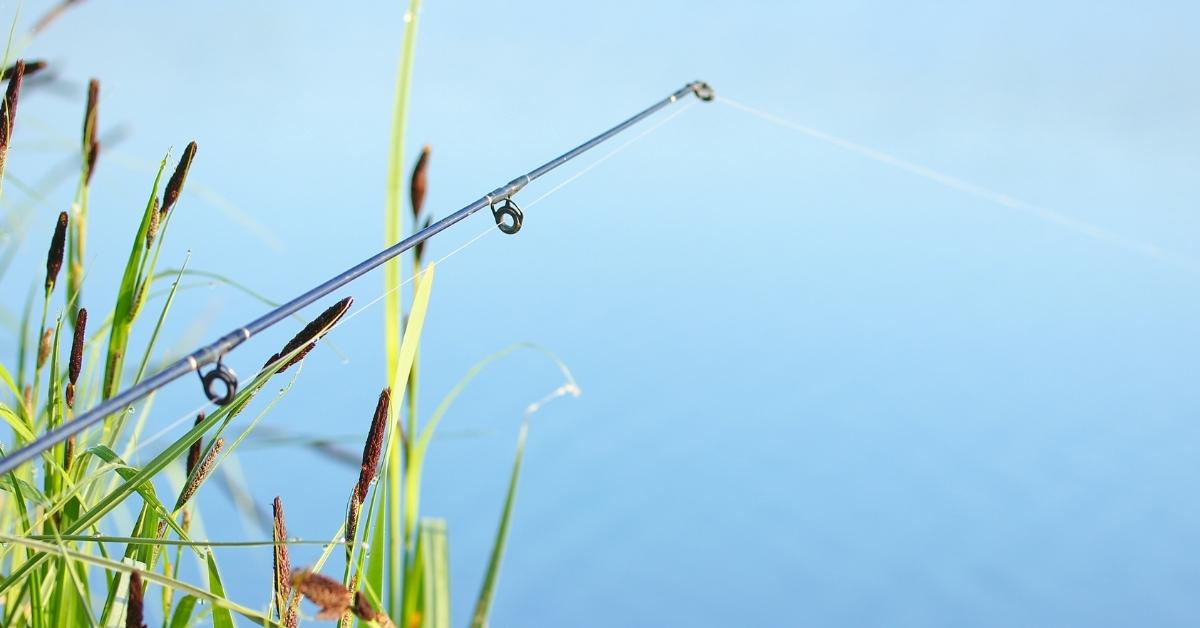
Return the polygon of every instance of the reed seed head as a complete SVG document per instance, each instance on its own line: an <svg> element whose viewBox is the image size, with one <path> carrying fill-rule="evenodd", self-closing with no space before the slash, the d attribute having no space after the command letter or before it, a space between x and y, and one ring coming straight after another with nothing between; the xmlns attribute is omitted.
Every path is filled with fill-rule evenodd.
<svg viewBox="0 0 1200 628"><path fill-rule="evenodd" d="M146 628L143 622L144 606L144 583L138 571L133 571L130 576L128 593L127 598L125 628Z"/></svg>
<svg viewBox="0 0 1200 628"><path fill-rule="evenodd" d="M23 77L30 77L46 67L46 62L41 60L25 61L24 64ZM16 68L16 63L4 69L0 76L0 80L8 80L14 76Z"/></svg>
<svg viewBox="0 0 1200 628"><path fill-rule="evenodd" d="M419 217L423 206L427 188L427 170L431 149L430 145L425 145L415 165L411 176L410 185L410 202L412 214L415 222Z"/></svg>
<svg viewBox="0 0 1200 628"><path fill-rule="evenodd" d="M14 125L19 95L26 66L24 60L18 60L11 69L11 72L0 114L1 121L0 126L0 169L3 168Z"/></svg>
<svg viewBox="0 0 1200 628"><path fill-rule="evenodd" d="M94 172L100 150L100 143L98 139L93 139L89 146L86 158L86 164L85 185L89 185Z"/></svg>
<svg viewBox="0 0 1200 628"><path fill-rule="evenodd" d="M85 107L85 113L82 131L82 144L85 150L89 148L91 143L95 138L96 134L95 130L98 123L98 109L100 85L98 79L93 78L89 81Z"/></svg>
<svg viewBox="0 0 1200 628"><path fill-rule="evenodd" d="M263 366L264 370L273 363L299 349L276 373L281 373L303 360L307 353L313 349L317 341L327 333L348 310L353 302L353 297L345 297L327 309L315 319L309 323L284 346L281 351L271 356Z"/></svg>
<svg viewBox="0 0 1200 628"><path fill-rule="evenodd" d="M224 442L224 438L217 438L213 443L209 454L195 471L194 475L189 475L189 481L182 491L174 508L175 511L180 510L195 494L211 472L215 463L216 458L223 446Z"/></svg>
<svg viewBox="0 0 1200 628"><path fill-rule="evenodd" d="M196 141L192 141L187 145L175 170L168 182L164 192L161 213L164 215L171 210L178 199L181 192L197 149Z"/></svg>
<svg viewBox="0 0 1200 628"><path fill-rule="evenodd" d="M152 201L145 245L147 250L149 250L158 232L161 218L160 213L159 201L156 195Z"/></svg>
<svg viewBox="0 0 1200 628"><path fill-rule="evenodd" d="M362 507L362 503L352 495L347 514L345 545L345 550L347 561L352 559L354 543L357 534L357 530Z"/></svg>
<svg viewBox="0 0 1200 628"><path fill-rule="evenodd" d="M69 366L69 382L73 384L77 382L81 372L82 360L88 313L87 308L80 308L77 313L73 335Z"/></svg>
<svg viewBox="0 0 1200 628"><path fill-rule="evenodd" d="M50 354L54 335L54 329L48 326L44 331L40 339L37 357L36 367L40 369L44 366Z"/></svg>
<svg viewBox="0 0 1200 628"><path fill-rule="evenodd" d="M354 499L360 504L364 502L371 482L375 477L383 449L389 410L391 392L389 387L385 387L380 393L364 447L359 479L355 490Z"/></svg>
<svg viewBox="0 0 1200 628"><path fill-rule="evenodd" d="M186 476L191 477L192 473L199 463L202 451L203 437L197 437L196 441L190 446L186 461ZM205 420L205 413L200 411L195 420L194 425L199 425Z"/></svg>
<svg viewBox="0 0 1200 628"><path fill-rule="evenodd" d="M292 587L291 571L288 552L286 523L281 498L276 496L273 503L273 539L275 543L273 560L274 570L274 591L276 604L281 622L289 628L296 626L298 621L297 610L290 602Z"/></svg>
<svg viewBox="0 0 1200 628"><path fill-rule="evenodd" d="M424 250L427 240L420 240L414 248L415 258L419 266L423 257ZM427 216L419 230L423 230L427 228L432 224L433 218L432 216Z"/></svg>
<svg viewBox="0 0 1200 628"><path fill-rule="evenodd" d="M52 291L62 266L65 249L66 234L68 223L68 215L65 211L60 213L50 245L47 257L47 273L45 287L47 293Z"/></svg>
<svg viewBox="0 0 1200 628"><path fill-rule="evenodd" d="M389 617L382 612L376 609L366 596L360 590L354 594L354 602L353 611L356 616L365 621L373 622L382 628L392 628L394 626Z"/></svg>
<svg viewBox="0 0 1200 628"><path fill-rule="evenodd" d="M319 611L315 618L322 620L336 620L352 607L353 597L352 592L336 580L314 572L305 570L294 573L293 578L293 585L299 590L301 594L319 607Z"/></svg>

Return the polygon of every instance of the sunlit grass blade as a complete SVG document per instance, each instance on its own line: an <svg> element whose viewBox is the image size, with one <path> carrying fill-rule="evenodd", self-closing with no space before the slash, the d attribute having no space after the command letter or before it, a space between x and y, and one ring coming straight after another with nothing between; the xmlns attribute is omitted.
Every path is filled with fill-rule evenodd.
<svg viewBox="0 0 1200 628"><path fill-rule="evenodd" d="M509 526L514 504L528 430L528 423L524 422L521 427L508 488L487 568L471 621L472 628L486 628L497 583L502 559L507 539Z"/></svg>
<svg viewBox="0 0 1200 628"><path fill-rule="evenodd" d="M404 187L404 149L408 104L413 71L420 0L410 0L405 17L406 26L397 72L391 136L387 169L387 187L385 195L385 210L384 233L385 244L389 246L400 239L403 214L401 209ZM407 549L408 539L402 527L401 515L400 486L402 481L399 460L399 440L392 440L387 455L396 462L390 465L388 479L387 521L392 542L388 549L387 564L387 577L390 583L385 600L388 612L394 615L401 605L396 597L401 571L401 551ZM384 340L388 381L393 383L393 394L397 400L403 399L402 387L396 385L402 359L399 332L401 326L400 259L391 259L384 266L384 286L386 291L384 302ZM402 381L407 382L407 374ZM403 543L396 541L403 538Z"/></svg>
<svg viewBox="0 0 1200 628"><path fill-rule="evenodd" d="M423 518L421 522L421 531L422 541L425 545L425 558L423 568L422 624L426 628L450 628L450 590L447 534L445 520L438 518Z"/></svg>
<svg viewBox="0 0 1200 628"><path fill-rule="evenodd" d="M198 599L192 595L186 595L176 604L170 620L169 628L185 628L191 624L193 613Z"/></svg>
<svg viewBox="0 0 1200 628"><path fill-rule="evenodd" d="M145 243L151 219L151 213L157 211L156 203L161 177L166 166L168 157L164 156L160 164L152 187L150 196L146 203L141 222L134 238L131 249L118 290L118 298L114 310L108 346L102 392L102 396L106 399L116 394L121 382L121 375L133 321L138 293L143 289L139 275L146 254Z"/></svg>
<svg viewBox="0 0 1200 628"><path fill-rule="evenodd" d="M273 622L262 613L241 605L227 598L223 593L219 595L188 583L147 570L138 569L144 580L185 593L208 603L217 609L235 613L258 625L277 627L278 623ZM18 545L39 552L39 555L54 554L64 555L69 559L117 573L128 574L138 568L121 562L88 554L67 548L61 548L49 543L8 535L0 535L0 542Z"/></svg>
<svg viewBox="0 0 1200 628"><path fill-rule="evenodd" d="M214 554L210 549L206 555L208 582L209 590L215 598L225 599L226 595ZM229 607L214 605L212 612L213 628L234 628L235 624ZM269 618L263 617L269 622Z"/></svg>

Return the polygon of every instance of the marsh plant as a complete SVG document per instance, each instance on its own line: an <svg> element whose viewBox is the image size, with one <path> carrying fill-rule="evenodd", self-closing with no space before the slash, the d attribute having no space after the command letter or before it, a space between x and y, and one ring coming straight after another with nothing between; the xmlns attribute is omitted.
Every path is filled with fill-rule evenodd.
<svg viewBox="0 0 1200 628"><path fill-rule="evenodd" d="M292 565L283 500L270 500L271 538L218 543L202 537L200 495L283 394L302 381L298 368L318 343L346 319L354 300L349 296L328 305L299 330L228 403L187 418L191 425L168 442L146 438L147 428L171 421L155 411L152 397L43 452L39 458L0 479L0 624L7 626L143 626L151 618L165 626L257 624L295 626L305 620L412 628L450 626L446 521L420 516L421 473L434 433L456 397L487 364L515 350L510 348L478 362L423 421L416 400L419 344L436 269L420 247L410 256L411 298L402 300L402 262L394 259L385 266L384 332L387 372L360 374L380 381L375 400L344 400L347 408L361 408L363 448L357 481L346 487L346 512L330 516L323 552L313 565ZM145 378L166 358L162 333L183 278L195 271L160 269L174 214L188 210L187 175L204 153L189 141L177 156L164 155L144 197L126 200L137 210L129 227L128 254L115 295L89 286L87 260L90 189L96 169L104 166L100 143L101 81L92 79L84 97L76 188L71 203L58 213L52 233L25 233L15 228L35 208L6 206L4 250L0 251L0 278L12 286L23 279L5 275L23 238L26 250L46 251L45 276L27 277L31 295L21 308L6 291L3 307L21 310L15 336L16 355L0 358L0 415L11 434L0 447L0 456L22 446ZM409 4L397 82L384 221L387 243L399 240L404 222L415 230L433 219L424 209L432 151L426 145L408 175L403 150L419 1ZM540 406L533 404L525 415L498 528L470 624L486 626L512 510L530 414ZM4 58L5 97L0 104L0 171L21 166L10 150L24 78L45 68L44 62L13 60L20 53L10 44ZM273 561L261 574L262 591L227 591L217 554L255 546L272 549ZM47 27L75 2L66 0L36 24L26 40ZM558 363L566 382L550 398L579 392L568 371ZM270 381L287 379L274 399L256 399ZM199 577L189 579L180 567L187 560L199 565Z"/></svg>

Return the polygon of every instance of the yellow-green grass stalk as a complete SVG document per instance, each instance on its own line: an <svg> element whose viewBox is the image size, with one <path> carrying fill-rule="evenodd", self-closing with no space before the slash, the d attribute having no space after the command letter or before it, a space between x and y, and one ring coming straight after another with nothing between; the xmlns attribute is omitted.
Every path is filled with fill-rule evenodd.
<svg viewBox="0 0 1200 628"><path fill-rule="evenodd" d="M406 24L398 68L387 174L387 189L385 197L385 241L389 246L399 240L402 221L402 194L407 113L414 62L416 37L421 0L410 0L404 19ZM401 605L397 595L400 585L403 543L401 488L403 481L399 439L390 439L387 456L394 464L388 464L386 506L388 515L387 580L385 600L388 612L394 615ZM386 366L388 381L395 383L400 366L400 345L399 331L402 324L400 301L400 261L393 259L386 263L384 269L384 281L387 294L384 305ZM399 413L393 410L392 424L397 425ZM398 391L400 387L393 384L393 392ZM377 547L376 552L383 552L384 548Z"/></svg>

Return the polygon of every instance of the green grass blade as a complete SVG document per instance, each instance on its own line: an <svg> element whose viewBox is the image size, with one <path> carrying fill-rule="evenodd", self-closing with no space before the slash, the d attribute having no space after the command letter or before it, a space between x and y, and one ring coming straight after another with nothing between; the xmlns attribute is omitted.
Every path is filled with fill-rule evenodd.
<svg viewBox="0 0 1200 628"><path fill-rule="evenodd" d="M191 622L192 617L197 601L197 597L190 595L186 595L178 602L170 619L169 628L186 628Z"/></svg>
<svg viewBox="0 0 1200 628"><path fill-rule="evenodd" d="M402 216L402 203L404 183L404 146L409 96L411 83L420 0L410 0L409 7L405 15L406 24L395 89L392 130L387 173L387 189L385 199L385 221L384 236L386 245L390 246L400 239ZM389 293L385 299L385 342L389 380L394 380L398 364L400 342L398 333L401 325L400 306L400 260L394 259L386 263L384 269L384 284Z"/></svg>
<svg viewBox="0 0 1200 628"><path fill-rule="evenodd" d="M445 519L423 518L421 524L421 533L426 552L424 564L422 623L425 628L450 628L450 605L448 545Z"/></svg>
<svg viewBox="0 0 1200 628"><path fill-rule="evenodd" d="M215 610L220 609L237 614L258 625L267 626L279 626L263 614L226 598L224 594L218 595L182 581L151 571L138 569L144 580L187 594L211 604ZM134 566L117 561L88 554L67 548L61 548L51 544L26 538L0 534L0 542L22 546L39 553L38 555L55 554L64 555L71 560L77 561L113 572L127 574L135 570Z"/></svg>
<svg viewBox="0 0 1200 628"><path fill-rule="evenodd" d="M135 300L140 289L138 273L142 267L143 259L147 253L145 243L150 221L150 214L156 210L155 204L162 175L167 163L167 156L164 156L158 169L151 192L143 213L142 219L133 242L118 291L118 297L114 313L108 348L102 392L103 398L107 399L115 394L120 385L121 374L134 315Z"/></svg>
<svg viewBox="0 0 1200 628"><path fill-rule="evenodd" d="M508 489L487 569L471 622L472 628L486 628L498 578L501 563L505 546L521 468L528 429L528 423L524 422L521 427Z"/></svg>
<svg viewBox="0 0 1200 628"><path fill-rule="evenodd" d="M213 552L209 550L207 554L209 589L213 596L224 599L226 595ZM214 605L212 612L213 628L235 628L235 626L230 608Z"/></svg>
<svg viewBox="0 0 1200 628"><path fill-rule="evenodd" d="M387 507L388 543L386 559L388 613L394 615L401 610L402 600L397 604L396 592L401 588L401 577L403 561L401 553L409 551L411 526L404 522L416 505L403 500L407 497L403 491L405 479L402 473L404 466L400 452L399 430L394 428L389 433L385 467L387 471ZM430 264L423 273L416 278L414 300L399 353L397 369L392 380L392 399L402 399L412 365L415 358L427 311L436 268L436 264ZM393 427L399 425L397 404L391 404L391 418ZM383 552L383 548L375 547L376 552Z"/></svg>

